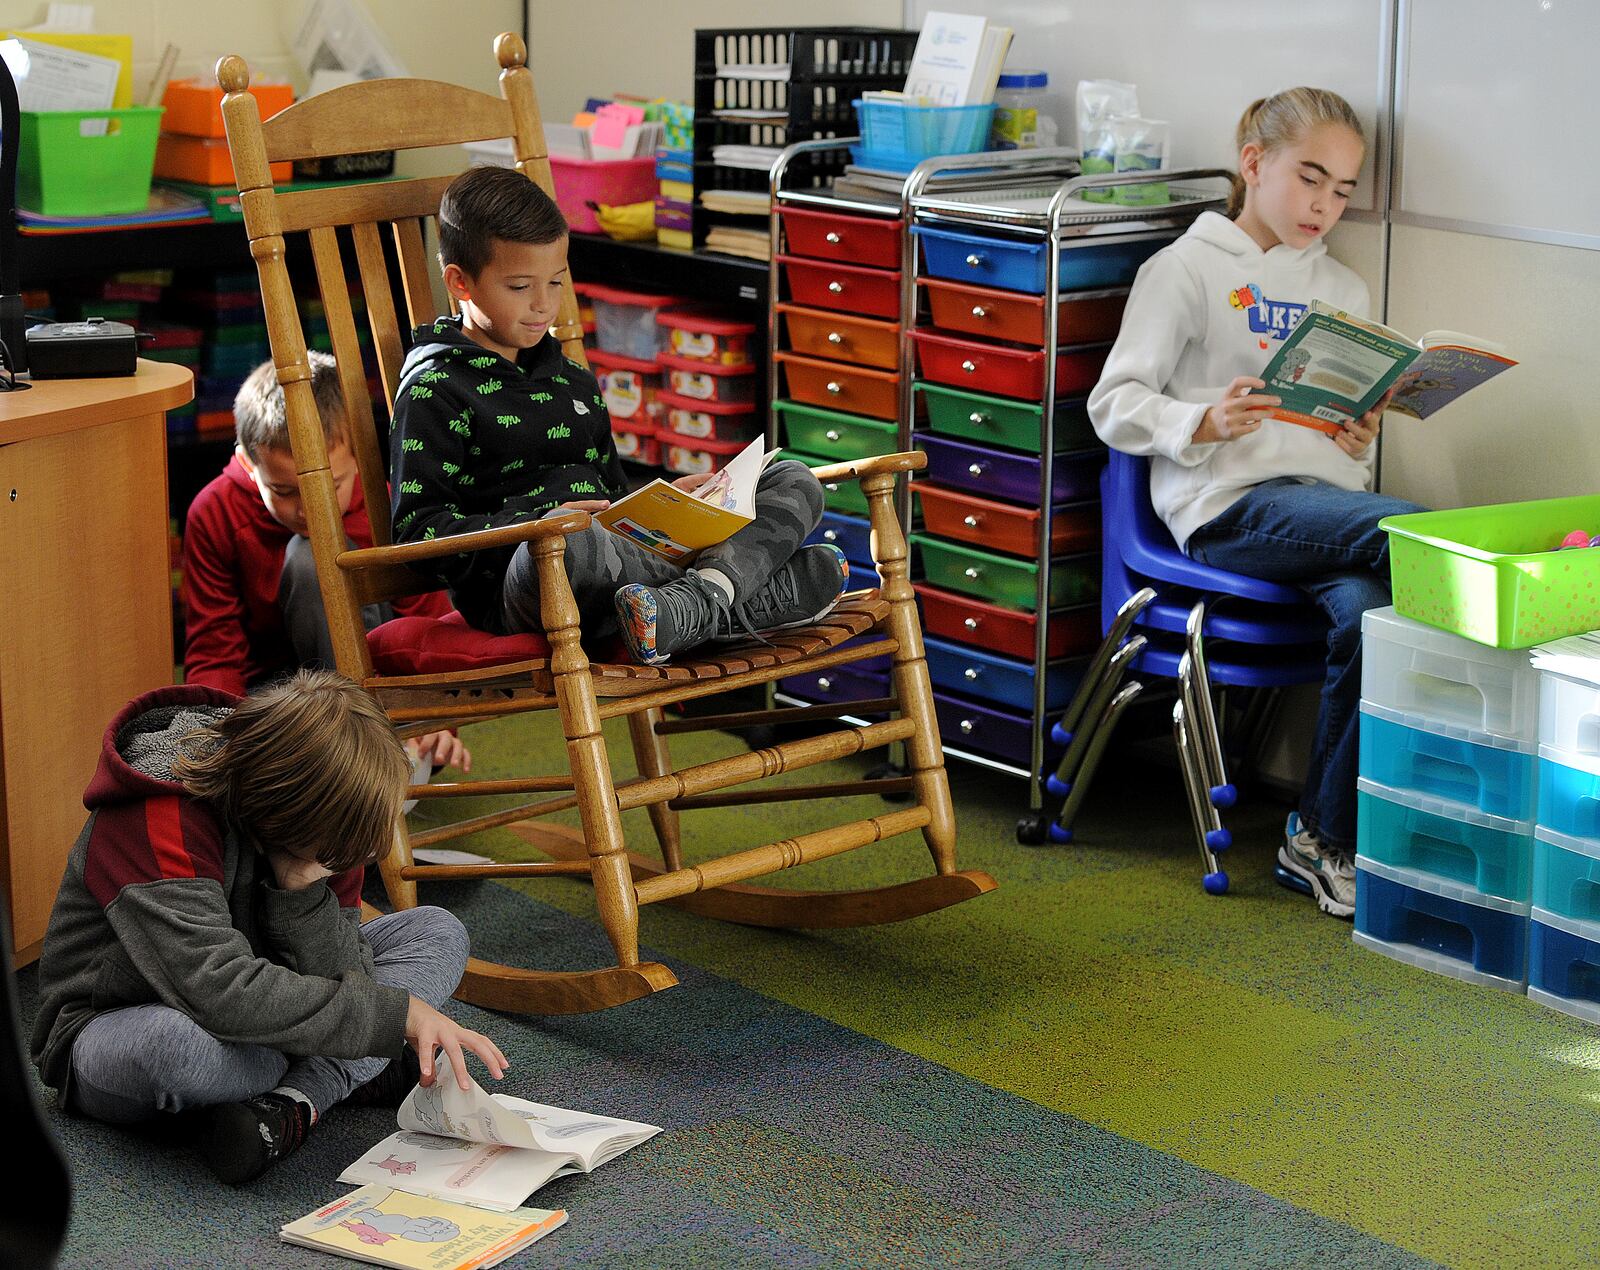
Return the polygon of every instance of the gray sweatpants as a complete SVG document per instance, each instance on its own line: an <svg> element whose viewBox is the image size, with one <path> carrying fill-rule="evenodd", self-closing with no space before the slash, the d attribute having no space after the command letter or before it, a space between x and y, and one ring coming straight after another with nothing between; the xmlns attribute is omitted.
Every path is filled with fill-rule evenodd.
<svg viewBox="0 0 1600 1270"><path fill-rule="evenodd" d="M821 486L805 464L790 459L772 463L758 481L755 498L756 520L723 542L702 551L692 566L698 569L714 568L725 574L734 586L736 603L749 597L789 560L820 522L824 497ZM633 582L659 586L683 575L683 568L592 522L588 528L565 538L565 565L579 611L585 638L605 637L618 631L613 597L620 587ZM528 543L517 548L501 586L505 627L512 632L542 632L537 571Z"/></svg>
<svg viewBox="0 0 1600 1270"><path fill-rule="evenodd" d="M288 542L276 600L298 668L335 670L335 660L310 539L295 534ZM394 608L386 601L363 606L363 623L369 632L395 616ZM347 538L347 546L354 548L356 544Z"/></svg>
<svg viewBox="0 0 1600 1270"><path fill-rule="evenodd" d="M170 1113L245 1099L282 1085L303 1092L321 1115L342 1101L352 1090L379 1074L390 1060L379 1057L344 1059L288 1056L270 1046L224 1042L208 1033L186 1014L166 1006L153 1004L128 1007L97 1016L81 1031L72 1048L71 1108L108 1123L131 1123ZM361 928L374 953L376 982L398 987L438 1008L453 994L466 967L469 940L459 920L442 908L424 906L377 917Z"/></svg>

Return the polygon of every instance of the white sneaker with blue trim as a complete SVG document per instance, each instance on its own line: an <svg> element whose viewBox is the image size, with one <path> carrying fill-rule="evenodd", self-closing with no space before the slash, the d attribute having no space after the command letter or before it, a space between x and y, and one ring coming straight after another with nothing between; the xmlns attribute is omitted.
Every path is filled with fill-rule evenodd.
<svg viewBox="0 0 1600 1270"><path fill-rule="evenodd" d="M1310 886L1322 912L1341 918L1352 919L1355 905L1356 883L1353 856L1324 845L1312 832L1302 828L1298 812L1290 812L1285 827L1285 841L1278 853L1279 863Z"/></svg>

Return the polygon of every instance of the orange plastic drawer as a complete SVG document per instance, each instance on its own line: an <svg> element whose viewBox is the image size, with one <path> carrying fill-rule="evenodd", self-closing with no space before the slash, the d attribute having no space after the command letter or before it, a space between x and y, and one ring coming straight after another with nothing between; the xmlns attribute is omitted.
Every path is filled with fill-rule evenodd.
<svg viewBox="0 0 1600 1270"><path fill-rule="evenodd" d="M780 255L776 258L782 266L787 280L789 298L797 304L877 317L898 319L900 310L900 273Z"/></svg>
<svg viewBox="0 0 1600 1270"><path fill-rule="evenodd" d="M910 487L920 498L925 532L1037 560L1040 509L996 501L918 481ZM1090 501L1056 506L1051 525L1052 556L1098 549L1101 537L1101 518L1099 501Z"/></svg>
<svg viewBox="0 0 1600 1270"><path fill-rule="evenodd" d="M934 325L944 329L1039 346L1044 342L1044 297L966 285L932 278L918 278L918 285L926 289ZM1058 306L1058 345L1111 341L1116 338L1128 293L1126 288L1062 294Z"/></svg>
<svg viewBox="0 0 1600 1270"><path fill-rule="evenodd" d="M913 586L921 602L923 627L928 635L953 640L1004 654L1031 659L1035 653L1036 614L1001 607L917 581ZM1050 614L1047 636L1047 658L1052 659L1092 651L1101 640L1099 604L1056 610Z"/></svg>
<svg viewBox="0 0 1600 1270"><path fill-rule="evenodd" d="M979 392L1030 400L1041 400L1044 388L1045 356L1043 349L1025 349L939 334L930 330L919 329L912 332L920 376L938 383ZM1097 382L1110 346L1098 344L1057 349L1056 396L1086 395Z"/></svg>
<svg viewBox="0 0 1600 1270"><path fill-rule="evenodd" d="M816 310L780 303L775 308L786 317L788 344L793 350L817 357L845 361L894 371L899 366L899 327L897 322L887 322Z"/></svg>
<svg viewBox="0 0 1600 1270"><path fill-rule="evenodd" d="M837 363L817 360L787 351L778 351L772 356L782 364L788 387L787 396L806 403L887 420L898 418L899 375Z"/></svg>
<svg viewBox="0 0 1600 1270"><path fill-rule="evenodd" d="M214 186L235 186L236 181L226 140L185 136L163 132L158 139L154 168L154 177ZM293 164L289 160L269 165L273 183L283 183L292 180Z"/></svg>
<svg viewBox="0 0 1600 1270"><path fill-rule="evenodd" d="M902 222L781 207L780 212L789 251L798 255L898 270L901 264L902 238Z"/></svg>
<svg viewBox="0 0 1600 1270"><path fill-rule="evenodd" d="M221 109L223 91L215 82L200 78L186 78L169 81L161 101L165 111L161 126L165 132L197 137L224 138L226 134ZM261 80L251 82L247 90L257 101L260 117L264 121L293 103L293 91L290 83Z"/></svg>

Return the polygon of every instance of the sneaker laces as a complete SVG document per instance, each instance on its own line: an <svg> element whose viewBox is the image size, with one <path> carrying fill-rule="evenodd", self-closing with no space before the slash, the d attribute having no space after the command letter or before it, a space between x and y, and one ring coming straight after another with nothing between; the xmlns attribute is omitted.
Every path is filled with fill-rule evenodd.
<svg viewBox="0 0 1600 1270"><path fill-rule="evenodd" d="M730 611L730 604L723 590L691 569L684 572L684 580L692 582L692 588L661 587L654 590L654 597L659 608L657 620L659 624L663 615L669 618L672 629L680 633L679 646L687 650L705 642L725 623Z"/></svg>
<svg viewBox="0 0 1600 1270"><path fill-rule="evenodd" d="M1335 848L1323 844L1322 849L1322 856L1328 862L1331 874L1344 879L1351 879L1355 876L1354 859L1354 852L1346 848Z"/></svg>
<svg viewBox="0 0 1600 1270"><path fill-rule="evenodd" d="M773 642L762 634L762 629L778 625L777 615L798 604L799 590L795 569L784 567L777 570L762 587L744 601L728 608L728 634L742 632L760 644L771 646Z"/></svg>

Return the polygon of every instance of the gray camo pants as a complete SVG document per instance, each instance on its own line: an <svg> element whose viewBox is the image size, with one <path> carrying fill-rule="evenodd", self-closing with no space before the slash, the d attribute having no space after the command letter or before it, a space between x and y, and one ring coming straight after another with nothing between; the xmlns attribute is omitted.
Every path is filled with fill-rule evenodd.
<svg viewBox="0 0 1600 1270"><path fill-rule="evenodd" d="M809 468L795 460L780 460L768 467L758 482L755 499L756 519L727 540L701 552L693 567L719 569L733 583L736 603L750 596L784 565L819 524L823 508L823 490ZM632 582L659 586L683 575L683 568L592 522L588 528L565 537L565 565L579 610L584 638L604 638L618 631L613 599L617 589ZM525 543L516 550L502 584L503 615L507 631L541 633L538 579L532 550Z"/></svg>

